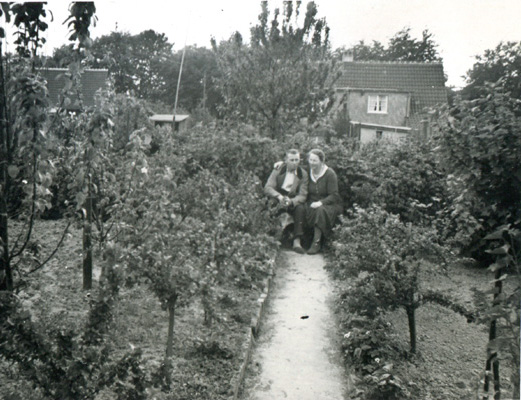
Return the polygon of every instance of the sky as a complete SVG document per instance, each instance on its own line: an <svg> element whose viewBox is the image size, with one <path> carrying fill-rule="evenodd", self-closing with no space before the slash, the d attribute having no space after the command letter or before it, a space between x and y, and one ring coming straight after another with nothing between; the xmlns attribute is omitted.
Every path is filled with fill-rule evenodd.
<svg viewBox="0 0 521 400"><path fill-rule="evenodd" d="M494 48L502 41L521 41L521 0L314 0L318 8L318 17L325 17L331 30L330 38L333 50L343 46L349 47L363 40L367 43L377 40L386 45L391 37L404 28L410 28L413 37L420 39L423 31L428 28L438 46L437 50L443 59L445 73L448 77L447 85L459 88L465 85L464 76L474 63L476 55L482 55L485 50ZM254 0L138 0L104 0L95 2L98 21L91 31L92 37L96 38L116 30L136 34L148 29L165 34L176 50L182 49L184 45L210 46L210 37L215 37L218 41L227 39L237 30L247 39L250 27L256 24L260 8L260 1ZM54 48L68 43L67 27L62 23L68 16L69 0L49 0L48 5L54 19L45 35L47 42L43 54L51 55ZM282 0L271 0L268 5L271 10L282 5ZM301 3L304 14L306 0Z"/></svg>

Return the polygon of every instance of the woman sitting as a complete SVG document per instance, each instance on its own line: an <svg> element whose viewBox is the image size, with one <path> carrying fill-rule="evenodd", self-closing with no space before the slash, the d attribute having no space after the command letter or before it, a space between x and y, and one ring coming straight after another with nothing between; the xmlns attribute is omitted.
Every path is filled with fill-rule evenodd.
<svg viewBox="0 0 521 400"><path fill-rule="evenodd" d="M336 173L325 164L325 155L323 151L319 149L313 149L308 153L309 173L308 193L306 203L297 206L294 213L294 236L293 247L294 251L302 254L306 251L302 248L301 239L307 229L313 229L313 238L311 246L306 254L317 254L321 248L321 242L323 237L327 238L331 233L332 228L337 217L342 211L342 203L338 189L338 182Z"/></svg>

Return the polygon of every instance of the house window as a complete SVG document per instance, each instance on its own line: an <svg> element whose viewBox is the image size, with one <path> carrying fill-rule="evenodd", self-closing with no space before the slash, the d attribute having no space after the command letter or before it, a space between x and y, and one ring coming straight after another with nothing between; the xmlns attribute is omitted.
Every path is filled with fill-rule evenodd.
<svg viewBox="0 0 521 400"><path fill-rule="evenodd" d="M387 112L388 96L382 95L369 95L368 98L368 113L375 113L386 114Z"/></svg>

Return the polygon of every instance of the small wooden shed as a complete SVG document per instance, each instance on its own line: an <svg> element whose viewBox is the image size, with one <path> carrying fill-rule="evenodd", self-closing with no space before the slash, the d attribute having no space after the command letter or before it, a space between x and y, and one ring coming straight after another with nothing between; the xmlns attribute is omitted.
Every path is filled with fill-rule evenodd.
<svg viewBox="0 0 521 400"><path fill-rule="evenodd" d="M171 114L155 114L148 118L155 126L163 126L172 125L174 116ZM190 115L184 114L175 114L175 122L174 131L182 132L186 130L187 126L187 121Z"/></svg>

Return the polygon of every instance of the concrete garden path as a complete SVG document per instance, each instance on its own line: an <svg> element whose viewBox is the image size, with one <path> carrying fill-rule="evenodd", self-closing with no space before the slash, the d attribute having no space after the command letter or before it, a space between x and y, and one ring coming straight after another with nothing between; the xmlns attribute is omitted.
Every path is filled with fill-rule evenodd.
<svg viewBox="0 0 521 400"><path fill-rule="evenodd" d="M308 256L285 251L278 269L274 287L269 299L269 304L258 341L252 357L251 365L253 369L258 369L258 375L254 377L246 389L243 400L345 400L347 389L337 339L338 331L335 325L331 301L332 287L324 267L324 258L320 255Z"/></svg>

